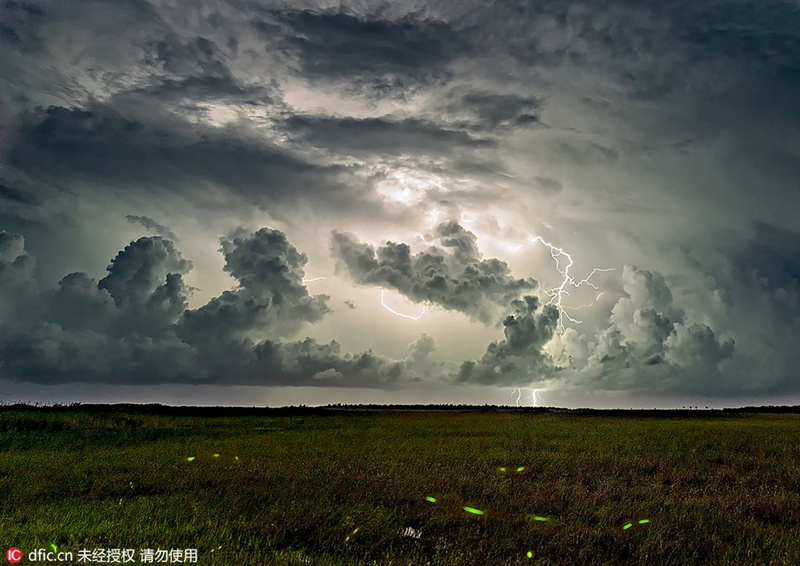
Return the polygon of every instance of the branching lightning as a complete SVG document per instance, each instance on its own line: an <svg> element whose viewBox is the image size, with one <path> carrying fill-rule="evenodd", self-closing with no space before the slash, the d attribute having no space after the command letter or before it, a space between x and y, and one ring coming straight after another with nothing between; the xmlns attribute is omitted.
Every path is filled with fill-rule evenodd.
<svg viewBox="0 0 800 566"><path fill-rule="evenodd" d="M529 236L529 243L534 244L540 242L550 249L551 256L555 262L557 271L564 277L560 285L543 292L550 298L546 304L554 306L559 310L559 331L564 332L564 317L574 323L580 324L582 322L570 316L566 311L587 308L595 304L604 293L600 292L592 303L580 307L572 308L563 306L563 297L571 295L565 287L570 286L576 288L586 285L598 291L599 289L591 280L595 273L613 271L611 268L594 268L588 276L577 282L570 274L570 269L574 263L573 257L564 250L549 243L539 236ZM562 255L568 262L562 270L561 263Z"/></svg>
<svg viewBox="0 0 800 566"><path fill-rule="evenodd" d="M387 310L393 314L397 316L412 320L419 320L427 311L427 306L423 306L423 308L420 314L416 316L412 316L398 312L390 307L385 303L385 291L381 289L380 297L381 305Z"/></svg>

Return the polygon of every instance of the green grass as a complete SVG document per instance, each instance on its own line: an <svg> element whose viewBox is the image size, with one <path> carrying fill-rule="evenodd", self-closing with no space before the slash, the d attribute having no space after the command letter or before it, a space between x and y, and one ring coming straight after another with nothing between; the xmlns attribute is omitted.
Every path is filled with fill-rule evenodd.
<svg viewBox="0 0 800 566"><path fill-rule="evenodd" d="M701 418L635 418L518 413L356 413L351 415L256 417L198 417L15 409L0 412L0 544L31 550L55 542L61 551L85 548L198 548L199 564L440 565L549 564L800 564L800 418L793 416L748 416ZM400 535L407 526L420 531L420 539ZM482 515L466 512L464 506L483 511Z"/></svg>

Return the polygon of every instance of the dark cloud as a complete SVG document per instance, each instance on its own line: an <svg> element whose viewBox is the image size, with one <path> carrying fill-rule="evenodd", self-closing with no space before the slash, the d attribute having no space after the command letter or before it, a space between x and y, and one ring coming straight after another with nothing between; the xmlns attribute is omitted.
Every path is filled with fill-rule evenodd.
<svg viewBox="0 0 800 566"><path fill-rule="evenodd" d="M427 157L435 155L455 155L462 151L473 149L491 147L495 145L493 141L474 137L465 131L443 128L429 122L414 119L406 120L396 120L380 118L359 119L296 115L286 119L285 126L288 131L312 145L326 148L339 152L349 152L353 154L412 154L423 155Z"/></svg>
<svg viewBox="0 0 800 566"><path fill-rule="evenodd" d="M240 234L230 239L222 239L222 251L225 258L225 268L237 281L238 285L234 290L225 292L198 309L187 311L179 327L179 332L193 341L211 341L232 336L241 336L254 331L269 331L273 334L290 334L298 330L303 324L316 322L329 312L326 295L309 296L307 290L302 281L307 257L290 244L283 233L276 230L262 229L250 235Z"/></svg>
<svg viewBox="0 0 800 566"><path fill-rule="evenodd" d="M4 42L15 48L32 49L39 47L40 40L36 31L45 14L44 9L32 2L8 0L3 3L2 10L2 21L0 21L0 42Z"/></svg>
<svg viewBox="0 0 800 566"><path fill-rule="evenodd" d="M178 240L178 239L171 230L167 227L154 221L154 220L146 216L126 215L126 220L133 224L138 224L149 230L150 230L174 242Z"/></svg>
<svg viewBox="0 0 800 566"><path fill-rule="evenodd" d="M16 204L27 205L34 205L39 204L38 198L32 194L9 185L0 184L0 199L6 200Z"/></svg>
<svg viewBox="0 0 800 566"><path fill-rule="evenodd" d="M238 286L196 310L187 310L188 289L181 276L192 267L167 239L146 236L131 243L112 260L106 277L97 282L80 272L64 276L57 289L29 298L41 308L15 312L21 319L5 319L0 326L0 357L8 378L41 383L98 382L107 383L200 383L309 385L389 387L430 375L434 366L428 355L436 348L428 336L411 345L407 360L393 361L368 351L357 354L344 353L335 341L324 345L311 338L285 343L272 338L290 328L296 330L303 323L317 321L328 312L324 294L311 298L302 284L303 268L307 258L290 244L283 233L265 228L251 234L242 233L221 240L227 271L237 279ZM32 294L37 293L30 285L33 259L24 251L24 240L18 235L0 231L0 297L20 299L19 290L24 287Z"/></svg>
<svg viewBox="0 0 800 566"><path fill-rule="evenodd" d="M452 110L456 111L462 109L474 114L475 120L474 126L480 129L491 130L497 128L513 128L523 126L533 126L541 123L537 113L541 105L539 101L534 98L508 94L501 94L485 92L474 92L463 95L459 105L454 105Z"/></svg>
<svg viewBox="0 0 800 566"><path fill-rule="evenodd" d="M157 59L168 73L178 76L189 77L204 77L220 79L231 78L227 67L214 42L206 37L196 37L186 40L173 35L156 42L155 51Z"/></svg>
<svg viewBox="0 0 800 566"><path fill-rule="evenodd" d="M33 271L35 264L35 259L25 251L25 241L21 235L0 231L0 321L16 323L17 318L23 314L31 304L37 293Z"/></svg>
<svg viewBox="0 0 800 566"><path fill-rule="evenodd" d="M131 189L156 193L176 193L193 199L194 206L202 206L209 184L238 196L230 206L242 201L264 206L270 203L292 201L312 193L335 206L345 204L355 192L342 183L347 168L311 163L266 143L235 137L232 131L196 130L185 124L172 128L144 122L138 118L127 116L107 105L95 104L88 109L73 109L58 107L40 109L25 116L17 140L8 157L9 164L30 177L62 186L81 186L88 177L96 183L105 183L113 190Z"/></svg>
<svg viewBox="0 0 800 566"><path fill-rule="evenodd" d="M192 263L181 256L171 241L157 237L143 237L130 244L114 258L107 269L109 274L98 283L98 288L107 290L118 307L140 307L152 299L166 277L171 274L185 274L191 269Z"/></svg>
<svg viewBox="0 0 800 566"><path fill-rule="evenodd" d="M485 353L477 362L467 361L462 364L456 377L457 381L461 382L503 386L524 385L552 376L554 369L552 362L542 350L545 344L552 338L558 327L559 310L552 306L546 306L541 310L538 298L531 296L526 296L522 299L513 301L514 313L507 316L503 321L505 339L489 345Z"/></svg>
<svg viewBox="0 0 800 566"><path fill-rule="evenodd" d="M498 310L505 308L522 293L536 289L536 280L513 278L507 264L497 259L483 259L478 247L475 235L464 229L454 220L437 225L433 235L440 240L442 247L431 246L413 255L408 244L389 242L377 248L357 241L353 235L338 233L333 234L333 253L339 263L358 284L379 286L395 290L416 302L426 302L463 313L484 323L495 323Z"/></svg>
<svg viewBox="0 0 800 566"><path fill-rule="evenodd" d="M762 286L766 290L772 293L800 293L800 233L763 223L756 223L754 235L747 245L731 252L733 268L745 274L754 283Z"/></svg>
<svg viewBox="0 0 800 566"><path fill-rule="evenodd" d="M320 79L341 81L381 96L396 96L419 85L443 80L447 76L446 65L456 58L468 54L471 45L445 22L405 17L398 19L381 18L373 15L355 15L339 11L320 12L308 11L289 11L278 14L274 22L257 21L254 26L270 40L297 56L303 75Z"/></svg>

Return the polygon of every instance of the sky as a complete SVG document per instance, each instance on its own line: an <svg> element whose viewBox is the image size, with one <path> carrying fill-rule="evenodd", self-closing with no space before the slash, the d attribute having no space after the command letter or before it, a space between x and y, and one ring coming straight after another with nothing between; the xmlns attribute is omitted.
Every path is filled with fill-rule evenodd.
<svg viewBox="0 0 800 566"><path fill-rule="evenodd" d="M152 402L205 405L264 405L350 403L450 403L608 407L732 406L800 403L800 6L796 0L391 1L133 0L128 2L3 0L0 7L0 402Z"/></svg>

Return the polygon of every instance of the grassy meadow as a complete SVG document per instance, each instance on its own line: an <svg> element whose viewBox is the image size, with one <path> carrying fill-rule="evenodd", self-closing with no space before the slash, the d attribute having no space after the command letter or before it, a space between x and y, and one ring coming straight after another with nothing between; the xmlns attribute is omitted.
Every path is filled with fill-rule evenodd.
<svg viewBox="0 0 800 566"><path fill-rule="evenodd" d="M197 548L200 564L249 565L314 565L695 564L800 564L800 417L793 415L739 415L651 417L556 414L537 412L332 412L328 414L209 416L158 414L154 412L3 407L0 414L0 544L29 550L55 543L60 550L103 548Z"/></svg>

